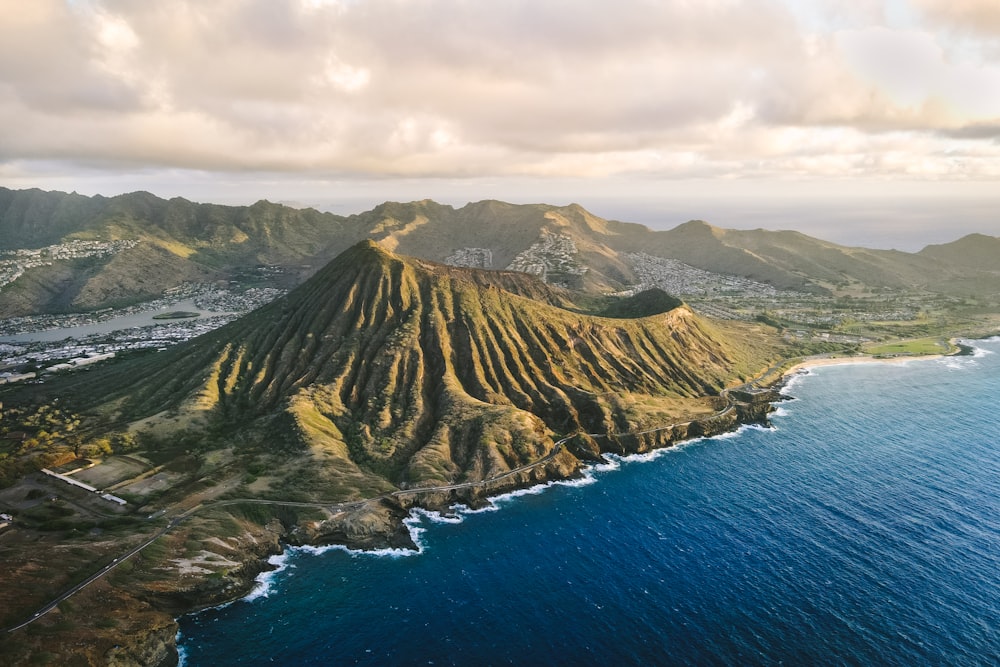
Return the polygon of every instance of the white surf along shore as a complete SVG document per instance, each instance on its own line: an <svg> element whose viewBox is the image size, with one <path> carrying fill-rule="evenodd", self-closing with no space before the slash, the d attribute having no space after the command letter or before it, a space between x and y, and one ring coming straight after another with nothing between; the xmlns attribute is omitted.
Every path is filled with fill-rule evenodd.
<svg viewBox="0 0 1000 667"><path fill-rule="evenodd" d="M774 428L753 424L745 424L730 432L708 437L698 437L646 453L623 456L605 453L606 462L592 465L583 470L582 476L574 479L550 481L491 497L484 507L473 509L459 503L446 513L414 507L404 522L417 549L391 548L372 550L352 549L343 545L305 546L288 546L283 553L272 556L266 561L275 568L257 575L255 588L240 600L247 602L268 597L281 574L295 565L289 560L299 553L318 555L333 551L342 551L354 557L380 557L401 558L419 555L428 548L422 536L427 532L426 524L461 524L467 516L501 510L505 504L523 496L536 495L556 486L580 487L596 483L600 475L619 470L623 464L647 462L707 440L722 440L739 437L747 429L770 430ZM830 366L862 364L897 364L941 360L958 362L987 355L993 352L975 346L973 341L962 340L962 344L974 347L973 355L960 357L953 355L931 355L883 358L871 357L844 357L808 360L793 366L783 373L783 396L802 378L811 375L812 369ZM779 417L788 412L780 405L772 415ZM987 340L1000 341L999 336Z"/></svg>

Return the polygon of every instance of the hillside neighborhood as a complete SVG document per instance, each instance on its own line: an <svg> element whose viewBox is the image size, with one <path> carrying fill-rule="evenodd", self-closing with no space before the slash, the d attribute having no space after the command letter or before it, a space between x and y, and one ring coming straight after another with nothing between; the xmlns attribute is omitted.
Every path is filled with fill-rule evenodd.
<svg viewBox="0 0 1000 667"><path fill-rule="evenodd" d="M141 241L135 240L115 240L111 241L89 240L74 240L41 248L28 248L0 251L0 289L18 279L29 269L52 265L54 261L75 259L107 257L135 247Z"/></svg>

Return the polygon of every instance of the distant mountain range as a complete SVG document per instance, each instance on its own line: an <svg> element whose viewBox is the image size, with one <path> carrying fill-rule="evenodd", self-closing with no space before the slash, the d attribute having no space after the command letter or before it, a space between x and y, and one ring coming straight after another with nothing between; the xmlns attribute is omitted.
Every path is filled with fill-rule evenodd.
<svg viewBox="0 0 1000 667"><path fill-rule="evenodd" d="M0 188L0 250L53 246L74 240L139 241L114 255L52 261L50 265L32 267L0 290L0 316L88 310L148 299L183 282L227 279L246 267L261 264L285 267L290 284L297 284L342 251L365 239L375 240L388 250L448 264L479 268L516 270L536 274L546 283L588 292L618 292L641 283L635 267L641 257L672 259L714 273L739 276L781 289L817 293L848 286L924 291L961 296L1000 291L1000 238L975 234L948 244L929 246L918 253L845 247L790 231L724 230L700 221L690 221L668 231L654 231L642 225L604 220L578 206L518 205L486 200L457 208L428 201L382 204L369 211L346 217L262 201L246 207L194 203L180 198L165 200L144 192L108 197Z"/></svg>

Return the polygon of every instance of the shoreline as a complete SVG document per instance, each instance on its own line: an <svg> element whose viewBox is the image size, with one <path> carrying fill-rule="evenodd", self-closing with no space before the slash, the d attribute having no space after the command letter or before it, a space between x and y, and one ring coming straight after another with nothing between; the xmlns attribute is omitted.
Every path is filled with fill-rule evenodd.
<svg viewBox="0 0 1000 667"><path fill-rule="evenodd" d="M869 355L863 355L852 357L836 357L805 360L794 365L782 373L781 381L796 373L818 367L830 366L879 363L888 364L900 364L915 361L929 361L941 359L953 356L959 356L961 351L950 354L916 355L889 357L880 357Z"/></svg>
<svg viewBox="0 0 1000 667"><path fill-rule="evenodd" d="M854 356L834 357L824 357L812 359L804 359L782 372L780 376L771 386L776 386L786 381L793 374L816 367L840 365L877 363L899 364L914 361L931 361L945 358L967 356L973 355L975 348L971 345L960 343L959 340L989 340L999 337L995 335L989 335L981 338L965 339L955 337L949 338L949 344L956 349L945 353L933 354L902 354L894 356L882 356L860 353Z"/></svg>
<svg viewBox="0 0 1000 667"><path fill-rule="evenodd" d="M240 573L233 576L239 583L223 597L206 596L191 605L186 609L163 610L172 618L174 631L166 642L166 633L148 639L165 643L166 654L156 665L176 665L179 658L180 639L178 621L181 617L244 599L259 587L267 590L269 576L281 567L269 561L275 556L287 556L292 549L343 549L349 552L377 554L399 549L420 552L420 545L407 523L414 513L440 513L447 517L458 504L475 511L491 505L493 499L587 476L588 471L606 461L602 455L632 456L648 454L682 445L688 441L731 433L747 425L766 422L775 405L784 399L780 395L782 386L793 376L814 367L866 363L900 363L918 360L932 360L969 353L966 345L951 354L905 356L882 358L866 355L861 356L806 359L781 372L764 393L746 402L730 399L729 407L691 422L666 426L639 433L588 436L569 442L546 458L496 478L451 488L409 489L385 498L369 498L365 505L386 519L386 530L361 536L331 524L325 526L297 524L281 530L271 551L248 556Z"/></svg>
<svg viewBox="0 0 1000 667"><path fill-rule="evenodd" d="M635 456L650 456L703 439L729 435L752 425L766 425L776 403L785 400L776 389L766 391L766 397L750 403L732 401L725 409L692 421L676 423L637 433L598 435L578 434L588 439L595 448L589 451L562 445L571 438L564 438L547 458L497 477L445 490L435 488L406 490L358 502L361 507L389 509L390 530L363 537L309 530L301 523L285 531L281 537L281 550L259 559L252 576L243 576L244 590L222 599L198 605L174 616L175 623L180 617L231 604L270 587L270 576L284 568L271 562L273 557L286 558L293 551L321 553L331 550L341 550L358 555L401 557L417 555L424 550L418 535L424 531L410 524L419 516L445 523L461 521L455 515L497 510L494 501L541 492L557 484L593 483L593 472L604 466L613 466L615 458L625 459ZM574 465L567 467L556 464L560 452L572 458ZM597 439L606 441L606 447L597 446Z"/></svg>
<svg viewBox="0 0 1000 667"><path fill-rule="evenodd" d="M297 531L293 529L284 535L281 552L260 560L260 568L254 577L246 579L249 589L222 602L200 606L175 616L175 623L180 617L243 600L262 588L265 592L271 585L270 576L285 568L269 563L272 557L287 558L294 551L320 553L330 550L343 550L352 554L404 557L419 554L423 549L415 532L409 523L418 514L435 521L434 515L448 517L460 506L471 512L484 511L494 500L526 493L541 492L555 484L568 483L588 477L588 473L603 464L600 460L578 458L582 466L567 476L559 471L547 470L548 466L541 465L542 475L525 478L515 474L507 484L497 484L492 490L485 490L491 480L484 480L476 484L483 493L474 494L474 498L437 497L421 503L419 499L397 506L406 513L400 516L398 528L405 528L410 544L357 542L350 539L324 540L316 534L312 540L290 541ZM772 394L758 405L767 405L762 416L755 409L722 426L717 420L719 413L690 423L699 423L701 433L689 433L682 437L640 447L635 451L612 452L601 449L600 454L625 457L655 454L696 440L724 435L766 420L776 404L784 400L781 389L791 377L817 367L874 363L899 364L915 361L930 361L969 354L968 346L956 344L957 350L946 354L916 355L889 357L867 355L806 359L788 368L768 388ZM671 433L679 424L658 428ZM420 490L413 489L414 496L422 495ZM434 492L428 488L427 493L434 497ZM368 502L376 502L380 499L372 498Z"/></svg>

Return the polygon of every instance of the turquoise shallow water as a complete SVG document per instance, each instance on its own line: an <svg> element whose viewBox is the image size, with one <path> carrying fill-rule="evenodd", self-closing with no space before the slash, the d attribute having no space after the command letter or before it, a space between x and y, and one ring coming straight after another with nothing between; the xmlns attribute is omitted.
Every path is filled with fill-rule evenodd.
<svg viewBox="0 0 1000 667"><path fill-rule="evenodd" d="M497 501L498 509L445 521L424 516L413 520L423 552L410 556L294 551L276 560L280 567L250 599L182 618L180 644L186 665L356 664L471 665L495 664L862 665L996 665L1000 647L1000 339L976 342L977 356L934 361L825 367L793 380L771 430L748 428L730 436L694 442L650 457L613 462L584 481Z"/></svg>

